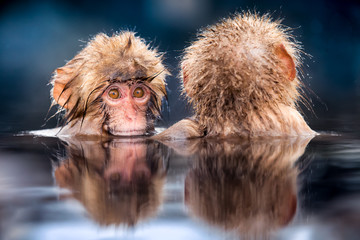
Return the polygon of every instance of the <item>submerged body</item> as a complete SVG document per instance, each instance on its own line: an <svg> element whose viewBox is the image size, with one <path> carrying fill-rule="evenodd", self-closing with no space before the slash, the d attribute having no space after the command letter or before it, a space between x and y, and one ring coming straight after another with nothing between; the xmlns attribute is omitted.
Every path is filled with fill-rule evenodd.
<svg viewBox="0 0 360 240"><path fill-rule="evenodd" d="M306 123L297 108L299 102L307 103L305 98L302 94L298 71L301 64L299 47L281 24L273 21L267 16L259 16L255 14L246 13L237 15L207 28L199 33L197 39L186 49L181 63L184 94L188 97L189 101L193 106L195 114L191 119L182 120L160 134L159 138L188 138L208 136L212 137L243 136L247 137L270 136L288 136L311 135L316 134Z"/></svg>

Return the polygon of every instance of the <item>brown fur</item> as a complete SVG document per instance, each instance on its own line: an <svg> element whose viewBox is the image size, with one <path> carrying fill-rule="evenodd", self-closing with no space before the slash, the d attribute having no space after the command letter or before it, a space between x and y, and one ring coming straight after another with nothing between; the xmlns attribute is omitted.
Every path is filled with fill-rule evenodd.
<svg viewBox="0 0 360 240"><path fill-rule="evenodd" d="M186 176L185 187L185 201L192 215L223 229L236 231L244 237L251 239L259 238L266 239L273 230L288 224L294 217L297 206L297 189L296 184L297 170L293 165L302 154L311 138L297 138L281 138L270 141L263 140L235 141L228 139L224 140L204 139L198 139L198 150L193 157L193 167Z"/></svg>
<svg viewBox="0 0 360 240"><path fill-rule="evenodd" d="M125 82L128 81L139 81L144 83L152 90L152 96L150 101L148 114L151 121L160 115L162 98L166 97L165 78L169 73L162 64L162 55L157 52L156 49L150 49L143 39L136 37L133 32L121 32L110 37L102 33L98 34L88 43L86 47L64 66L56 70L51 80L53 87L52 91L53 105L59 104L60 107L59 112L66 109L65 116L65 124L71 123L72 126L77 125L92 118L97 120L100 124L105 121L106 115L106 107L101 102L100 98L105 88L115 81Z"/></svg>
<svg viewBox="0 0 360 240"><path fill-rule="evenodd" d="M179 140L195 138L204 136L204 128L202 128L196 120L190 119L185 119L178 122L173 125L168 129L154 136L152 136L152 138L160 141L166 141Z"/></svg>
<svg viewBox="0 0 360 240"><path fill-rule="evenodd" d="M226 19L199 32L197 39L186 49L181 64L182 70L181 74L184 85L184 94L189 97L189 102L194 106L195 114L194 119L205 133L192 135L192 137L211 136L280 136L312 135L316 133L310 129L297 109L298 102L305 99L302 95L301 84L298 73L301 63L299 45L294 41L287 28L281 25L279 21L272 21L268 15L262 16L249 13L242 13ZM172 128L168 131L181 132L180 129Z"/></svg>
<svg viewBox="0 0 360 240"><path fill-rule="evenodd" d="M162 201L162 194L166 171L166 167L162 164L167 161L167 149L160 144L152 141L122 139L104 143L96 141L84 141L68 142L67 153L68 158L64 160L59 160L60 164L55 168L54 173L57 183L60 187L69 189L71 192L70 197L77 199L84 206L88 213L95 221L101 225L118 225L133 226L140 221L155 216ZM136 158L131 179L127 180L120 174L126 170L119 168L122 162L127 162L135 157ZM137 168L140 164L148 169L151 175L136 175ZM115 177L109 177L105 174L110 171Z"/></svg>

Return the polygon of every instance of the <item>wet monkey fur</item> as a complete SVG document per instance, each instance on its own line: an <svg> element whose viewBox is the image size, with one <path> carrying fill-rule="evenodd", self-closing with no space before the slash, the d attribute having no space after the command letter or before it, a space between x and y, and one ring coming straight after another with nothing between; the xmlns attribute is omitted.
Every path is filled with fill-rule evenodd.
<svg viewBox="0 0 360 240"><path fill-rule="evenodd" d="M299 69L301 65L300 47L290 34L287 28L280 24L280 21L272 21L268 15L261 16L255 13L240 13L222 21L199 32L197 38L184 52L181 63L181 77L183 81L183 92L188 98L194 109L195 114L192 118L182 120L157 136L160 139L189 138L209 136L223 137L234 136L254 137L263 136L288 136L311 135L316 134L306 123L303 117L298 110L298 103L308 103L302 91L302 84L299 78Z"/></svg>
<svg viewBox="0 0 360 240"><path fill-rule="evenodd" d="M71 60L64 67L57 68L51 80L52 88L51 93L53 101L52 105L60 105L59 112L65 110L64 123L59 134L74 135L112 135L123 136L146 135L151 134L154 129L154 122L160 115L162 100L166 96L165 81L168 72L162 63L162 55L147 45L144 40L138 37L132 32L125 31L111 36L101 33L97 35Z"/></svg>
<svg viewBox="0 0 360 240"><path fill-rule="evenodd" d="M159 139L182 139L209 136L223 137L234 136L256 137L261 136L286 136L315 135L298 110L298 104L307 102L303 92L299 74L301 64L300 47L287 30L279 21L272 21L268 15L262 16L250 13L241 13L222 21L199 32L197 39L185 49L181 64L183 84L183 92L188 98L195 111L193 118L182 120L155 137ZM168 73L162 63L162 55L151 49L142 40L130 32L122 32L111 37L101 34L97 35L84 49L63 67L57 69L51 81L52 85L53 105L59 104L60 110L65 110L63 133L71 135L118 135L122 136L147 135L153 132L155 119L159 116L162 98L166 95L165 78Z"/></svg>

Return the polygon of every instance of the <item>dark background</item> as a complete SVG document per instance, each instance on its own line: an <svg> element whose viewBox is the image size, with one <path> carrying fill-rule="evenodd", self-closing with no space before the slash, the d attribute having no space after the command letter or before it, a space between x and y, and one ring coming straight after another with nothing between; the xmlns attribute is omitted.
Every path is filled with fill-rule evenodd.
<svg viewBox="0 0 360 240"><path fill-rule="evenodd" d="M285 25L292 27L296 37L303 45L305 52L312 56L305 56L303 81L314 93L308 95L313 101L313 112L303 109L307 120L312 128L319 130L351 131L360 126L360 3L356 1L327 1L323 0L283 1L177 0L109 1L70 1L2 1L0 15L0 133L11 133L23 130L39 129L45 123L44 119L50 105L48 82L54 69L63 65L75 55L89 38L100 32L111 34L122 29L135 31L154 46L158 46L160 51L167 53L165 63L171 71L172 77L168 78L169 111L164 111L162 125L168 125L190 115L190 108L179 94L178 64L182 49L188 45L199 28L216 22L220 19L238 11L247 10L255 10L263 14L269 12L275 18L283 18ZM48 128L56 126L56 118L43 127Z"/></svg>

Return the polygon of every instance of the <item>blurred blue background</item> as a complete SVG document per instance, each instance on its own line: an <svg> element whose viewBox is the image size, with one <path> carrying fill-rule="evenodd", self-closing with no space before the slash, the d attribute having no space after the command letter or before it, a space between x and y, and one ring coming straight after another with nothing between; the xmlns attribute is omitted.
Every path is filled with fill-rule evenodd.
<svg viewBox="0 0 360 240"><path fill-rule="evenodd" d="M360 114L360 2L347 0L337 1L316 0L290 1L210 0L156 0L128 1L71 1L53 1L2 1L0 13L0 132L15 132L23 130L38 129L45 123L44 119L50 104L48 83L54 69L63 65L75 55L89 38L100 32L111 33L124 29L134 30L154 46L158 46L160 51L167 53L165 63L171 71L172 75L168 80L169 98L169 112L164 111L162 125L169 125L191 114L190 108L179 94L178 63L182 50L194 39L197 29L216 22L221 18L241 10L256 10L261 13L271 13L274 18L284 18L283 24L293 28L295 37L303 44L305 52L312 56L305 56L304 73L303 81L314 93L308 94L313 101L315 114L305 109L306 119L315 130L351 130L352 126L357 125ZM56 118L47 124L46 128L56 126Z"/></svg>

